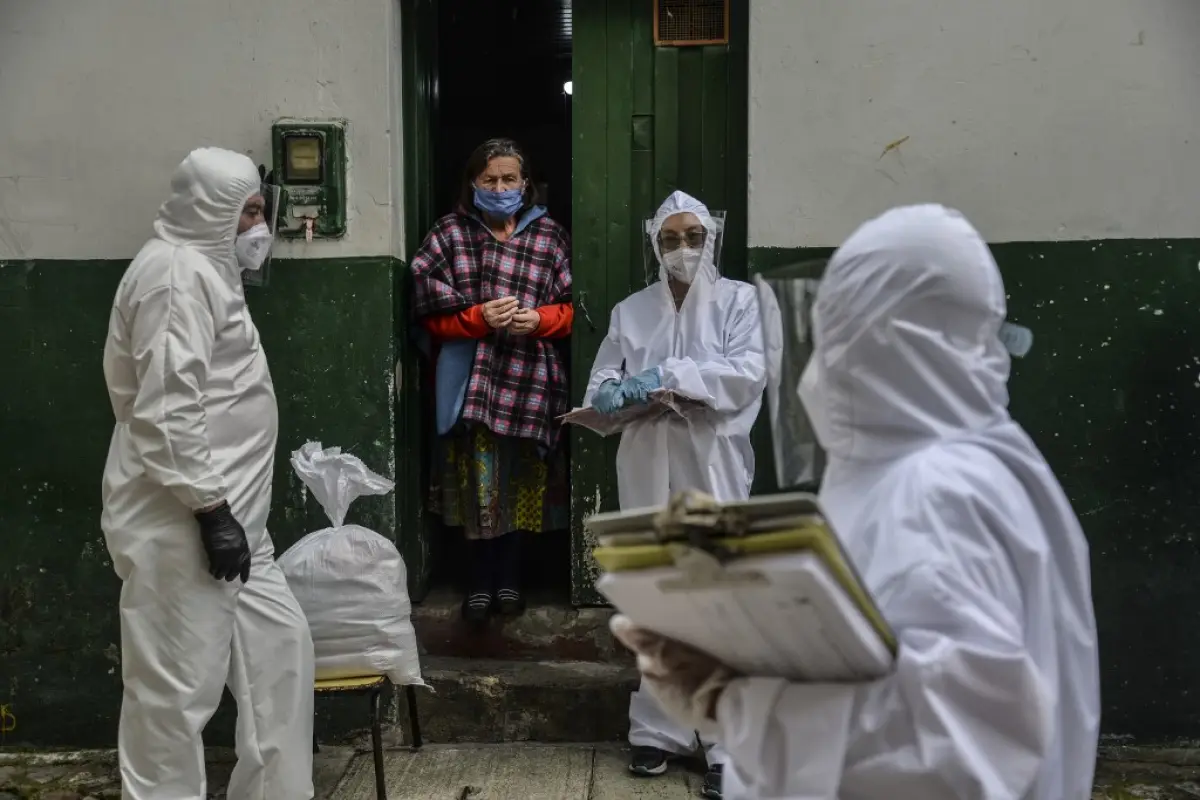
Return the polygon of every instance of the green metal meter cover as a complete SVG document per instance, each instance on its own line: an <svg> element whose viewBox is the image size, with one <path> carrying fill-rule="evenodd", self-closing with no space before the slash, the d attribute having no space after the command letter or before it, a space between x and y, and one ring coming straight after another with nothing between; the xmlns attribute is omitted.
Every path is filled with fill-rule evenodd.
<svg viewBox="0 0 1200 800"><path fill-rule="evenodd" d="M341 238L346 232L347 183L346 177L345 122L340 120L325 121L282 119L272 124L272 148L274 180L281 186L282 194L277 217L277 236L284 239L316 238L323 239Z"/></svg>

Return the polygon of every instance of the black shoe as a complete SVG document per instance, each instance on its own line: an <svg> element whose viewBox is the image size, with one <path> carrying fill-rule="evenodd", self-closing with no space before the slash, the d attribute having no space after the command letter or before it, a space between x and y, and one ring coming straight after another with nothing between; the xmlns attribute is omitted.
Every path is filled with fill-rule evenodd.
<svg viewBox="0 0 1200 800"><path fill-rule="evenodd" d="M496 593L497 610L500 615L508 617L513 617L521 615L525 609L525 603L523 597L520 592L514 589L501 589Z"/></svg>
<svg viewBox="0 0 1200 800"><path fill-rule="evenodd" d="M723 764L717 764L709 767L704 779L700 793L702 797L714 800L722 800Z"/></svg>
<svg viewBox="0 0 1200 800"><path fill-rule="evenodd" d="M628 771L637 776L644 777L650 777L662 775L667 771L669 754L661 749L649 746L632 746L631 751L631 758Z"/></svg>
<svg viewBox="0 0 1200 800"><path fill-rule="evenodd" d="M493 599L489 592L476 591L468 594L464 597L462 608L462 615L465 622L475 625L487 623Z"/></svg>

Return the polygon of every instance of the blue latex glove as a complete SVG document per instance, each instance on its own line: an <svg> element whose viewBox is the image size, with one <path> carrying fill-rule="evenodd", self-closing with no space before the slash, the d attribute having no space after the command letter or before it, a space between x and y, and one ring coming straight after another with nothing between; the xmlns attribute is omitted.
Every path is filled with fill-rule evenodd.
<svg viewBox="0 0 1200 800"><path fill-rule="evenodd" d="M621 385L621 392L627 402L643 404L648 402L650 393L662 387L658 368L654 368L643 372L636 376L626 379Z"/></svg>
<svg viewBox="0 0 1200 800"><path fill-rule="evenodd" d="M622 382L615 380L609 380L600 385L593 396L591 406L602 414L612 414L620 410L624 404L624 397L622 391Z"/></svg>

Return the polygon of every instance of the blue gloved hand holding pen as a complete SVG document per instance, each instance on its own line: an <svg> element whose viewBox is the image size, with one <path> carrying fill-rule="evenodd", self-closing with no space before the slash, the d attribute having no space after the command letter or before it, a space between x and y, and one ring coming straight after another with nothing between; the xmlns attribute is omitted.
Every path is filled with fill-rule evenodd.
<svg viewBox="0 0 1200 800"><path fill-rule="evenodd" d="M621 390L622 382L617 380L608 380L600 385L593 396L591 404L594 409L603 414L614 414L624 406L624 397Z"/></svg>
<svg viewBox="0 0 1200 800"><path fill-rule="evenodd" d="M661 378L657 367L645 371L636 376L627 379L621 383L621 392L626 400L626 404L633 403L644 404L648 402L650 393L661 388Z"/></svg>
<svg viewBox="0 0 1200 800"><path fill-rule="evenodd" d="M661 387L661 380L658 369L654 368L623 380L606 380L597 390L593 396L591 406L601 414L613 414L627 406L635 404L644 404L648 402L650 393Z"/></svg>

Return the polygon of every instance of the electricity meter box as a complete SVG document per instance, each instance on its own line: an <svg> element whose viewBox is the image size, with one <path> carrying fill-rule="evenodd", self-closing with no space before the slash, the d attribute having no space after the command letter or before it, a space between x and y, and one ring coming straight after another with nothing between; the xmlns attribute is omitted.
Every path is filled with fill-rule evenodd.
<svg viewBox="0 0 1200 800"><path fill-rule="evenodd" d="M346 177L345 126L341 121L316 121L283 119L272 125L273 179L283 189L278 211L276 236L285 239L336 239L345 235L347 198Z"/></svg>

